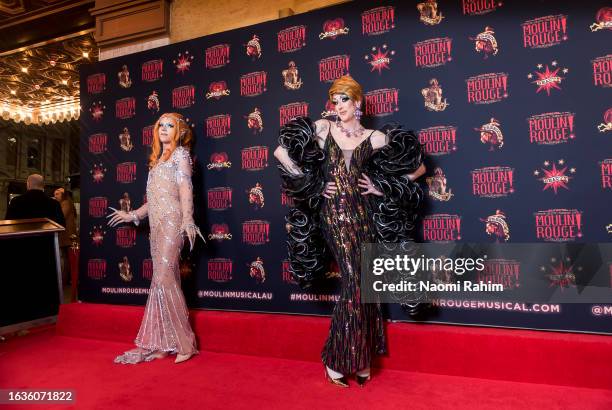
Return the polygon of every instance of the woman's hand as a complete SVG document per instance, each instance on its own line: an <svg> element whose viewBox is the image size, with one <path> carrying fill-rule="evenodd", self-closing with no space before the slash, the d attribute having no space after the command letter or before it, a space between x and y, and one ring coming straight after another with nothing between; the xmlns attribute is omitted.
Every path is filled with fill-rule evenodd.
<svg viewBox="0 0 612 410"><path fill-rule="evenodd" d="M193 223L188 223L183 225L181 231L185 233L189 241L190 245L190 251L193 250L194 245L197 238L196 235L197 235L206 243L205 239L201 233L199 228Z"/></svg>
<svg viewBox="0 0 612 410"><path fill-rule="evenodd" d="M325 198L330 199L335 195L337 194L337 187L335 183L336 182L331 181L326 183L324 192L322 194Z"/></svg>
<svg viewBox="0 0 612 410"><path fill-rule="evenodd" d="M128 223L133 221L133 218L131 214L127 212L115 209L115 208L110 207L108 208L114 211L111 214L107 215L107 218L112 218L108 221L108 225L112 227L116 226L121 223Z"/></svg>
<svg viewBox="0 0 612 410"><path fill-rule="evenodd" d="M373 194L377 196L383 196L384 194L376 189L372 183L369 177L364 173L362 173L363 178L359 178L358 181L358 186L366 190L361 193L361 195Z"/></svg>

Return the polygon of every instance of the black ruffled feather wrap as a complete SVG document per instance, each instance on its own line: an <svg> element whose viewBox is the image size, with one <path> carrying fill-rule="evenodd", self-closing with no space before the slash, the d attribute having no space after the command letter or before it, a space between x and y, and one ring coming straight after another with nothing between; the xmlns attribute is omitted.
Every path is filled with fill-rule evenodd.
<svg viewBox="0 0 612 410"><path fill-rule="evenodd" d="M327 272L330 255L321 231L320 210L323 200L322 194L325 186L325 177L322 170L327 156L315 140L316 134L312 121L304 116L289 122L279 130L279 144L287 150L290 157L302 171L303 175L291 175L280 165L283 191L294 200L294 205L285 218L288 235L287 243L291 272L295 280L304 288L310 286L313 280L323 276ZM372 211L377 233L377 242L396 243L413 240L413 236L418 207L423 197L422 191L418 184L409 180L405 175L414 172L422 162L422 149L417 138L413 133L397 127L387 127L381 131L386 132L388 144L373 153L368 162L364 171L371 179L376 188L384 193L383 197L372 196Z"/></svg>
<svg viewBox="0 0 612 410"><path fill-rule="evenodd" d="M407 175L416 171L423 161L423 153L422 148L415 134L397 127L388 126L382 130L387 136L387 145L374 152L366 164L365 172L370 178L374 186L385 195L381 197L372 196L373 210L373 219L375 223L378 237L378 243L400 243L414 240L415 226L418 208L423 198L423 191L416 182L410 181Z"/></svg>
<svg viewBox="0 0 612 410"><path fill-rule="evenodd" d="M323 200L322 194L324 190L325 182L323 171L323 167L326 157L325 153L318 145L315 139L316 135L313 123L309 118L301 117L289 122L279 130L279 145L287 149L289 156L301 170L304 175L294 175L287 172L282 166L277 166L281 172L282 187L286 194L294 200L294 206L285 217L286 227L288 232L287 243L291 274L303 289L310 286L315 278L321 277L327 272L330 255L321 231L320 210Z"/></svg>

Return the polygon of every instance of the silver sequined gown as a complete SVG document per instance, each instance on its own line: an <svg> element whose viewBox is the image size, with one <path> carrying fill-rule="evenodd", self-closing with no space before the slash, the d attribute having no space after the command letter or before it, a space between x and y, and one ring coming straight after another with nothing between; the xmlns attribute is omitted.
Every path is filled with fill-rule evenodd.
<svg viewBox="0 0 612 410"><path fill-rule="evenodd" d="M150 242L153 265L153 273L149 296L146 305L143 319L135 342L136 348L124 353L115 359L116 363L136 363L150 359L152 354L159 351L184 354L197 353L195 337L188 320L188 311L180 284L179 257L183 242L182 227L193 222L192 162L189 152L183 147L177 147L167 161L159 163L149 171L147 186L147 203L135 212L141 220L148 216L150 227Z"/></svg>

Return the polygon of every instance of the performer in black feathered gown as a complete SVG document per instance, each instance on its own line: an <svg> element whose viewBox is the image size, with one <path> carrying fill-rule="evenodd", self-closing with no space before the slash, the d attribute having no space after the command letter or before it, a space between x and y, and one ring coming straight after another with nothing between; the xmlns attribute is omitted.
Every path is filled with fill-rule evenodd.
<svg viewBox="0 0 612 410"><path fill-rule="evenodd" d="M425 172L421 147L415 135L395 127L382 131L364 129L360 122L363 97L361 86L348 75L333 82L328 94L337 114L335 123L325 119L314 122L307 118L297 118L281 128L275 156L279 161L284 190L294 199L295 206L286 217L287 241L292 273L303 287L309 286L312 280L326 272L331 258L336 259L342 279L340 299L334 309L329 334L322 353L327 378L335 385L348 387L347 376L354 374L360 386L370 379L370 368L373 355L385 353L385 336L380 304L360 303L361 243L386 242L399 243L412 240L417 208L422 198L422 191L414 180Z"/></svg>

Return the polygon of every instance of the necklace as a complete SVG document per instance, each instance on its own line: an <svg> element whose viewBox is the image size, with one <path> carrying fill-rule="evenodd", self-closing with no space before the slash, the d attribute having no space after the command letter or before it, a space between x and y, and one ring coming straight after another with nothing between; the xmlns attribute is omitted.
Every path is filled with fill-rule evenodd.
<svg viewBox="0 0 612 410"><path fill-rule="evenodd" d="M342 133L343 132L348 138L355 137L361 137L365 129L360 123L355 129L351 130L346 129L343 125L341 121L338 122L338 127Z"/></svg>

